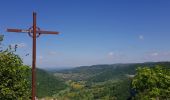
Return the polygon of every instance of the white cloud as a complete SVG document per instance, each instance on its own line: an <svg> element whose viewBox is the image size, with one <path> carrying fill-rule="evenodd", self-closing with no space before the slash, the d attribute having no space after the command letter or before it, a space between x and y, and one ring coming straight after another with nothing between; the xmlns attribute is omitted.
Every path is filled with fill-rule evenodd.
<svg viewBox="0 0 170 100"><path fill-rule="evenodd" d="M142 40L144 39L144 36L143 35L139 35L139 39Z"/></svg>
<svg viewBox="0 0 170 100"><path fill-rule="evenodd" d="M157 52L154 52L150 53L150 56L153 57L163 58L170 57L170 51L161 51Z"/></svg>
<svg viewBox="0 0 170 100"><path fill-rule="evenodd" d="M109 52L108 54L109 56L113 56L114 54L114 52Z"/></svg>
<svg viewBox="0 0 170 100"><path fill-rule="evenodd" d="M149 54L152 56L158 56L160 54L158 52L154 52L154 53Z"/></svg>
<svg viewBox="0 0 170 100"><path fill-rule="evenodd" d="M143 57L143 59L146 63L146 61L170 61L170 51L149 51L148 53L147 51Z"/></svg>
<svg viewBox="0 0 170 100"><path fill-rule="evenodd" d="M126 55L123 54L119 52L109 52L108 55L110 58L115 59L122 59L126 58Z"/></svg>
<svg viewBox="0 0 170 100"><path fill-rule="evenodd" d="M57 52L53 51L51 51L47 54L52 55L57 55Z"/></svg>

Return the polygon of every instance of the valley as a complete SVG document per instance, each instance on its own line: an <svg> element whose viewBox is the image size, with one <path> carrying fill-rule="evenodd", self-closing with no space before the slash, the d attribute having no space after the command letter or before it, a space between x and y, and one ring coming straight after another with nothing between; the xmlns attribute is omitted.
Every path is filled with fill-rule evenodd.
<svg viewBox="0 0 170 100"><path fill-rule="evenodd" d="M46 97L57 98L57 100L125 100L130 97L130 93L131 83L133 77L136 73L136 69L139 67L151 67L151 68L159 65L162 66L169 68L170 62L147 62L149 63L144 63L124 64L97 65L87 66L83 66L71 69L49 72L47 73L53 78L47 77L44 74L39 75L39 78L44 80L39 80L40 82L44 82L49 85L39 85L38 88L39 96L42 97ZM46 95L45 96L43 92L40 91L46 91L46 93L51 95ZM55 80L61 80L59 81L53 81ZM46 79L42 79L45 78L46 77Z"/></svg>

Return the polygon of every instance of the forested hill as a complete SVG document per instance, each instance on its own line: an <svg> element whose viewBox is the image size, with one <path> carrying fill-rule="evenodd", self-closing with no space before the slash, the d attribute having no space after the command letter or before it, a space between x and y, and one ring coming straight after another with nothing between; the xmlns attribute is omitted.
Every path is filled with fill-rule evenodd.
<svg viewBox="0 0 170 100"><path fill-rule="evenodd" d="M39 98L44 97L52 96L52 95L57 93L62 90L66 88L66 86L65 82L58 78L57 78L51 74L47 72L44 70L40 69L36 69L36 75L37 79L36 77L37 89L37 95ZM30 74L30 78L31 80L31 76Z"/></svg>
<svg viewBox="0 0 170 100"><path fill-rule="evenodd" d="M73 80L78 81L82 80L94 82L101 82L105 81L110 80L122 79L128 76L129 75L134 75L136 71L137 67L143 67L147 66L150 67L154 67L155 65L159 65L167 67L169 67L170 63L170 62L149 62L145 63L140 63L124 64L110 64L100 65L84 66L79 67L71 69L66 70L58 71L55 72L54 75L60 78L62 78L66 80Z"/></svg>

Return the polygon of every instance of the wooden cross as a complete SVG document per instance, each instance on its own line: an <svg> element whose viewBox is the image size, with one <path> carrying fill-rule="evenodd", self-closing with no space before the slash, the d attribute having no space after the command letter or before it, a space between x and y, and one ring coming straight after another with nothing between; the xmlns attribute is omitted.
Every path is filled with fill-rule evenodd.
<svg viewBox="0 0 170 100"><path fill-rule="evenodd" d="M15 29L7 29L7 32L17 32L28 33L29 36L32 37L33 41L33 44L32 49L33 47L32 54L32 100L35 100L36 96L36 38L37 38L42 34L59 34L59 32L49 31L44 31L39 29L41 28L37 27L36 22L36 14L37 13L33 12L33 26L28 29L29 30Z"/></svg>

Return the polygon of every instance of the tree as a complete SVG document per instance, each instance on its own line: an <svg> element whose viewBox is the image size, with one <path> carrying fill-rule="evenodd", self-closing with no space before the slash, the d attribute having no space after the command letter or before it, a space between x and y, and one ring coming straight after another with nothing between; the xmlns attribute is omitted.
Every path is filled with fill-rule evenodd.
<svg viewBox="0 0 170 100"><path fill-rule="evenodd" d="M30 92L28 80L28 76L29 70L30 70L28 66L24 66L22 61L20 57L14 53L11 49L6 49L8 50L2 51L0 53L0 100L29 100L30 94Z"/></svg>
<svg viewBox="0 0 170 100"><path fill-rule="evenodd" d="M163 67L159 66L155 66L157 67L149 68L150 67L139 68L137 69L137 73L134 78L132 82L132 86L137 92L137 96L136 94L135 99L140 100L166 100L170 99L170 69L168 68Z"/></svg>

